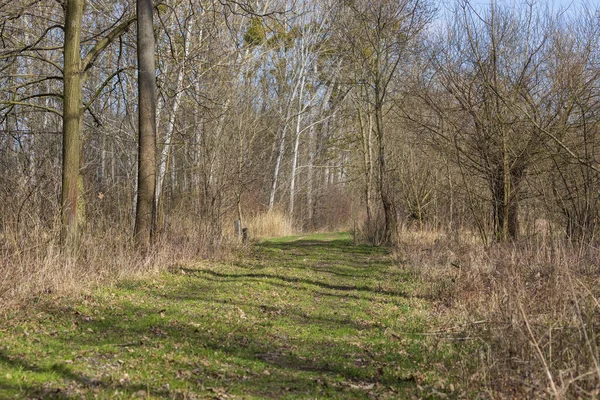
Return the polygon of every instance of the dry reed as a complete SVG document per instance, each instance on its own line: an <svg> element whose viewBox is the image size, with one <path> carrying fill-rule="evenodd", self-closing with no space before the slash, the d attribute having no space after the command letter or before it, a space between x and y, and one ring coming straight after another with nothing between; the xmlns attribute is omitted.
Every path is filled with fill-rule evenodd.
<svg viewBox="0 0 600 400"><path fill-rule="evenodd" d="M249 217L246 223L251 237L256 238L278 237L291 235L295 232L293 226L292 220L283 213L279 211L273 211L259 214Z"/></svg>

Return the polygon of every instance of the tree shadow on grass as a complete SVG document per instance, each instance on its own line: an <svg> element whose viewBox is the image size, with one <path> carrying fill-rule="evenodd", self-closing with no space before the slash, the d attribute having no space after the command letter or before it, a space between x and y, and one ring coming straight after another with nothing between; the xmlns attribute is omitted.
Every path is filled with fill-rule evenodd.
<svg viewBox="0 0 600 400"><path fill-rule="evenodd" d="M286 268L311 269L316 272L325 272L342 277L363 278L368 274L394 265L394 261L389 256L389 250L384 248L377 248L364 245L353 245L350 241L338 240L327 242L312 240L300 240L292 242L281 243L273 242L264 242L256 246L258 250L255 256L258 264L266 257L274 264L278 263ZM245 265L238 263L238 267L256 268L256 264ZM264 267L264 263L260 266Z"/></svg>
<svg viewBox="0 0 600 400"><path fill-rule="evenodd" d="M147 385L135 384L125 384L109 382L105 379L96 379L85 374L73 371L69 366L57 363L43 367L33 361L28 360L24 354L10 355L4 351L0 350L0 365L7 371L11 369L21 372L29 372L59 376L64 385L60 386L53 383L28 382L24 380L19 382L11 383L6 375L0 377L0 399L3 391L18 393L25 393L28 399L53 399L57 400L80 399L83 392L93 391L96 389L113 390L132 395L143 390L148 395L162 397L169 394L163 390L148 390Z"/></svg>
<svg viewBox="0 0 600 400"><path fill-rule="evenodd" d="M227 273L210 269L181 268L186 275L179 284L164 288L158 293L153 286L136 285L124 286L140 299L150 299L143 303L131 300L115 309L110 306L98 306L98 313L102 318L85 318L72 309L67 312L59 307L46 310L56 319L72 320L77 327L77 334L60 334L52 340L59 342L57 350L67 355L93 349L94 357L123 358L125 371L129 365L144 364L144 369L166 375L162 378L201 396L219 398L221 391L257 396L261 398L280 398L287 395L296 398L366 398L412 390L417 386L412 374L417 370L418 358L408 354L401 343L386 338L383 326L348 316L337 316L307 312L300 307L280 307L255 301L217 298L214 292L225 289L233 293L241 288L230 283L258 282L308 294L307 298L332 296L338 299L358 301L383 297L398 299L409 296L403 291L383 291L369 285L328 283L317 279L265 273ZM156 379L132 376L131 382L119 382L110 377L95 378L77 370L83 368L88 372L90 361L77 360L67 365L60 363L43 367L27 358L0 352L0 365L35 373L53 373L60 377L60 383L53 382L53 386L30 382L27 386L3 385L0 378L0 390L14 391L18 389L31 397L63 399L81 398L79 391L90 393L100 389L101 397L118 390L130 399L142 390L157 398L176 398L174 392L162 388ZM352 259L359 271L362 258L385 255L362 249L349 258L346 251L357 250L346 241L328 242L301 241L292 243L272 244L267 246L287 250L319 247L327 255L327 249L339 251L341 261L333 260L332 271L346 267L347 260ZM231 311L243 309L252 317L229 320ZM333 331L346 332L348 337L332 337ZM160 357L174 353L167 363ZM314 270L319 275L330 271ZM296 262L294 268L305 268Z"/></svg>
<svg viewBox="0 0 600 400"><path fill-rule="evenodd" d="M190 287L182 286L176 291L174 290L168 293L160 296L168 301L213 304L217 303L228 306L234 306L247 309L254 309L257 314L262 314L270 317L276 319L290 318L304 325L312 325L321 327L327 330L346 328L358 332L373 328L384 329L384 326L370 321L369 322L352 318L348 316L329 316L325 317L320 315L309 314L296 307L277 307L266 304L246 301L237 301L234 299L226 300L216 299L209 293L194 291L196 285L190 285ZM330 293L317 293L317 296L330 296ZM356 300L362 300L357 296L351 296Z"/></svg>
<svg viewBox="0 0 600 400"><path fill-rule="evenodd" d="M399 376L389 369L389 360L385 356L369 354L361 345L319 338L289 340L269 331L268 326L257 332L241 321L224 324L220 330L209 330L210 319L198 317L199 327L183 322L186 316L170 310L166 319L149 318L132 323L121 317L123 313L130 316L157 313L153 303L143 307L131 305L117 314L108 309L102 310L104 319L80 323L82 334L72 337L58 337L60 350L70 354L93 348L100 355L108 350L108 358L122 357L124 361L123 369L127 372L128 358L127 348L135 348L135 352L168 350L181 346L181 358L175 357L163 365L164 361L146 359L138 362L146 363L149 370L164 371L165 374L184 371L189 373L167 378L172 382L177 381L192 392L205 393L207 387L249 394L263 398L280 398L286 393L296 396L335 398L365 398L370 396L369 391L378 384L386 391L390 387L400 390L414 387L414 379L408 371L412 370L411 362L398 355L395 366L404 365L408 374ZM100 398L112 397L111 393L118 391L130 399L141 391L158 398L176 398L175 393L158 387L151 381L139 381L120 383L109 377L98 379L75 370L77 364L58 364L42 367L24 356L18 357L0 352L0 363L15 369L38 373L51 373L60 377L59 382L48 386L33 382L18 388L30 398L72 399L100 390ZM315 318L303 315L306 324L321 328L325 332L335 327L345 327L357 332L361 327L350 320ZM390 345L389 350L400 354L400 346ZM87 329L102 337L83 333ZM65 317L64 311L55 310L59 316ZM17 389L6 386L6 390ZM371 389L365 390L360 385Z"/></svg>
<svg viewBox="0 0 600 400"><path fill-rule="evenodd" d="M303 271L311 271L317 273L325 273L342 278L349 278L353 279L360 278L368 278L373 275L371 268L365 267L364 263L356 261L347 261L342 263L338 260L333 261L321 260L315 264L311 259L309 263L303 262L285 263L282 267L289 270L291 269ZM259 271L259 270L271 268L270 266L260 262L255 263L241 262L233 262L233 266L237 267L243 270Z"/></svg>
<svg viewBox="0 0 600 400"><path fill-rule="evenodd" d="M373 247L366 245L353 245L350 241L344 240L335 240L326 242L314 240L296 240L298 241L280 243L266 241L256 245L257 249L269 252L274 250L287 252L293 255L301 254L322 253L324 257L335 255L350 259L357 256L371 257L375 256L382 257L387 256L391 253L388 249L380 247Z"/></svg>
<svg viewBox="0 0 600 400"><path fill-rule="evenodd" d="M379 295L397 297L410 297L406 292L375 287L352 285L337 285L303 278L286 276L271 274L258 273L236 274L222 273L207 269L197 269L181 268L187 275L208 275L217 278L221 281L250 280L257 280L266 281L273 280L288 283L294 283L318 287L324 289L336 291L351 292L367 292Z"/></svg>

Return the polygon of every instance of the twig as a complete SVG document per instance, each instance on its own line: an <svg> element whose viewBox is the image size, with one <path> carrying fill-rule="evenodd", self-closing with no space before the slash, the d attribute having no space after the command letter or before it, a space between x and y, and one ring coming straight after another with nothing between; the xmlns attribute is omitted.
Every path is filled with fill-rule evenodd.
<svg viewBox="0 0 600 400"><path fill-rule="evenodd" d="M559 393L557 388L555 384L551 373L541 350L535 336L532 331L528 320L522 305L520 301L518 303L519 309L522 315L526 325L529 334L542 363L546 374L549 380L555 398L558 399L562 398Z"/></svg>
<svg viewBox="0 0 600 400"><path fill-rule="evenodd" d="M568 273L569 281L571 285L572 289L571 293L577 314L579 320L581 325L581 330L585 338L592 360L593 360L597 375L600 377L600 366L598 360L594 351L594 347L589 337L587 330L585 329L585 325L578 300L574 290L571 275L572 274ZM597 300L590 291L591 296L597 304Z"/></svg>
<svg viewBox="0 0 600 400"><path fill-rule="evenodd" d="M576 278L574 278L577 283L579 283L580 286L584 288L584 289L590 296L593 300L595 302L596 306L600 308L600 303L593 293L592 292L588 287L587 285L583 283L580 279Z"/></svg>
<svg viewBox="0 0 600 400"><path fill-rule="evenodd" d="M424 333L414 332L405 332L412 335L431 336L435 336L449 333L454 331L458 329L470 326L492 323L492 321L485 320L481 320L454 326L433 331L423 332ZM391 336L397 339L403 339L399 334L393 332L389 332ZM462 340L459 338L451 338L457 340Z"/></svg>
<svg viewBox="0 0 600 400"><path fill-rule="evenodd" d="M479 320L481 321L476 321L458 325L433 331L426 332L423 334L428 335L435 335L437 334L450 332L455 330L469 326L480 325L491 323L491 321L487 320Z"/></svg>
<svg viewBox="0 0 600 400"><path fill-rule="evenodd" d="M133 346L140 345L140 344L139 340L138 342L125 343L121 344L115 344L116 347L129 347Z"/></svg>

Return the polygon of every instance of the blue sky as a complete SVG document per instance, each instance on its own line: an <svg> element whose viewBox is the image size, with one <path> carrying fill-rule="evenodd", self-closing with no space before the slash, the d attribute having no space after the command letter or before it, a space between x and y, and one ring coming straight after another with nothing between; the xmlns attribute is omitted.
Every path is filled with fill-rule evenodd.
<svg viewBox="0 0 600 400"><path fill-rule="evenodd" d="M591 6L598 6L600 0L536 0L537 4L541 6L545 5L549 5L554 8L564 8L569 6L574 7L584 4ZM488 5L493 1L499 4L507 4L511 5L520 6L526 3L526 0L472 0L471 3L475 5L479 5L483 6ZM455 0L437 0L438 4L441 6L454 4Z"/></svg>
<svg viewBox="0 0 600 400"><path fill-rule="evenodd" d="M493 2L499 5L507 5L513 7L526 7L531 1L535 1L535 4L538 9L543 9L548 6L554 12L561 10L567 9L567 16L569 11L574 11L578 9L582 6L586 6L590 10L600 9L600 0L467 0L476 8L485 9ZM438 11L437 18L433 21L429 28L434 31L443 26L446 16L451 15L447 12L451 11L459 0L434 0L438 7Z"/></svg>
<svg viewBox="0 0 600 400"><path fill-rule="evenodd" d="M507 5L513 7L526 7L531 1L535 1L536 7L542 9L548 6L551 10L556 11L567 9L567 12L575 10L582 6L586 6L590 9L600 9L600 0L469 0L471 4L477 8L485 8L493 2L499 5ZM444 15L456 4L457 0L435 0L439 8L438 21L434 21L434 25L437 25L440 21L444 19Z"/></svg>

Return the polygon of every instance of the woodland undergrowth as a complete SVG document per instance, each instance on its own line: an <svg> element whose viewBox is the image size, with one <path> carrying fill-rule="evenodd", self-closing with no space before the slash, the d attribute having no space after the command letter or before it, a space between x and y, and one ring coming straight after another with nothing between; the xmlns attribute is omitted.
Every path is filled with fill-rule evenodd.
<svg viewBox="0 0 600 400"><path fill-rule="evenodd" d="M132 227L100 219L95 223L83 227L76 246L66 247L61 245L59 228L42 227L38 224L22 229L11 229L9 225L0 236L0 311L25 306L47 294L60 295L74 294L105 284L109 284L138 276L148 276L167 269L174 264L203 258L220 259L242 244L234 238L233 232L215 233L214 227L183 215L173 215L155 235L155 242L150 253L142 254L135 248ZM290 222L279 213L252 216L248 221L252 238L289 235L293 232Z"/></svg>
<svg viewBox="0 0 600 400"><path fill-rule="evenodd" d="M402 232L399 236L397 251L398 262L418 276L423 283L418 289L419 295L434 301L443 323L441 328L429 334L441 341L451 341L457 349L459 356L453 373L474 393L486 394L493 398L598 398L600 394L600 277L600 249L594 243L571 243L563 238L540 235L505 244L495 243L485 247L474 234L465 231L459 234L434 230L417 232Z"/></svg>

